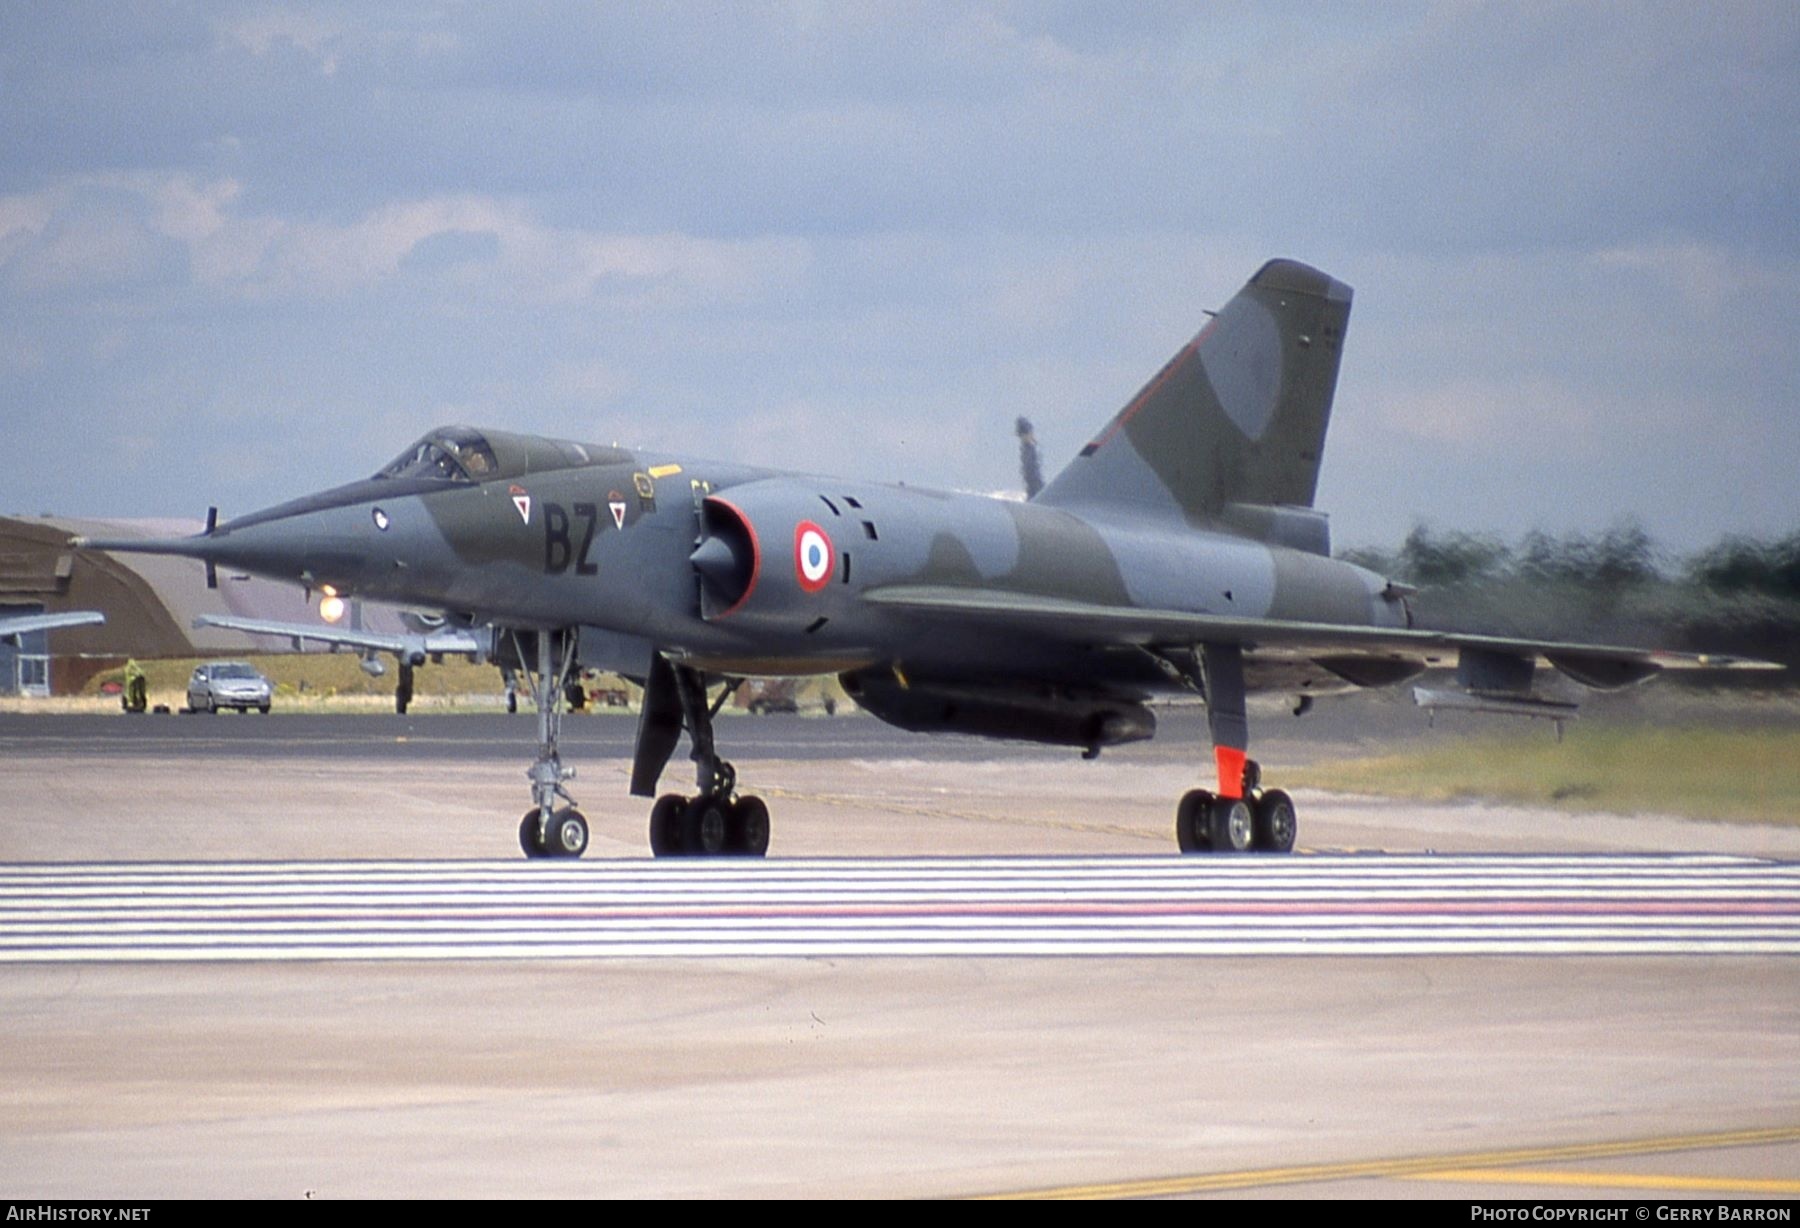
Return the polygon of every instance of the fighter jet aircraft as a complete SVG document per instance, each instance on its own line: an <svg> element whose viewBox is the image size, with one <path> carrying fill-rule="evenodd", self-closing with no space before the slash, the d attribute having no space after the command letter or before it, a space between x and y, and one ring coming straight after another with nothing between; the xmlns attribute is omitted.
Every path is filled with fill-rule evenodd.
<svg viewBox="0 0 1800 1228"><path fill-rule="evenodd" d="M1085 753L1154 735L1156 695L1198 695L1207 707L1216 781L1179 799L1174 830L1183 851L1291 850L1297 835L1295 804L1248 759L1247 693L1269 689L1297 696L1394 683L1454 662L1460 702L1554 716L1564 709L1532 688L1542 661L1588 687L1624 687L1669 666L1730 665L1722 659L1414 629L1405 586L1331 556L1327 518L1312 506L1351 302L1350 287L1291 259L1263 266L1049 484L1026 502L816 476L466 427L434 430L370 478L244 516L182 540L89 543L92 548L175 553L336 594L383 599L447 612L441 650L475 652L531 673L539 709L539 749L519 838L527 856L580 856L590 838L558 749L559 703L570 672L585 666L615 671L644 685L630 791L651 798L684 731L696 766L696 791L655 800L648 838L656 855L764 854L770 815L717 749L714 716L745 676L833 673L866 711L908 731L969 733L1069 746ZM433 644L374 644L330 629L280 626L277 633L390 651L422 664Z"/></svg>

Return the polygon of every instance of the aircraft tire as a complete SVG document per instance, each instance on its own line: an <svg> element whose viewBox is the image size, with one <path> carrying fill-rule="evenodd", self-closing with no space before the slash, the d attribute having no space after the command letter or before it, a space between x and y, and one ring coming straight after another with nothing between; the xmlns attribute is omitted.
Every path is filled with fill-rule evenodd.
<svg viewBox="0 0 1800 1228"><path fill-rule="evenodd" d="M1254 823L1249 803L1241 798L1215 798L1208 811L1210 840L1211 848L1217 852L1243 852L1251 848L1254 838Z"/></svg>
<svg viewBox="0 0 1800 1228"><path fill-rule="evenodd" d="M519 839L522 850L527 858L534 859L545 857L549 854L538 841L538 811L534 809L527 812L522 819L519 830Z"/></svg>
<svg viewBox="0 0 1800 1228"><path fill-rule="evenodd" d="M683 817L684 842L691 853L707 856L714 856L731 851L730 830L730 804L723 798L714 794L701 794L693 800Z"/></svg>
<svg viewBox="0 0 1800 1228"><path fill-rule="evenodd" d="M1176 835L1179 848L1183 854L1208 852L1212 849L1209 817L1213 796L1205 790L1195 789L1184 794L1178 803L1176 814Z"/></svg>
<svg viewBox="0 0 1800 1228"><path fill-rule="evenodd" d="M1254 805L1254 846L1258 851L1282 853L1291 852L1297 837L1297 813L1291 797L1282 790L1270 790L1263 793Z"/></svg>
<svg viewBox="0 0 1800 1228"><path fill-rule="evenodd" d="M564 858L579 858L586 850L589 840L589 828L584 816L577 810L571 809L559 815L553 815L548 828L548 850L550 856Z"/></svg>
<svg viewBox="0 0 1800 1228"><path fill-rule="evenodd" d="M729 809L730 848L733 852L752 857L761 857L765 855L769 844L771 829L768 807L759 797L749 795L738 798Z"/></svg>
<svg viewBox="0 0 1800 1228"><path fill-rule="evenodd" d="M682 835L682 818L688 806L688 800L680 795L668 794L657 799L652 808L649 823L650 844L654 857L682 856L687 850Z"/></svg>

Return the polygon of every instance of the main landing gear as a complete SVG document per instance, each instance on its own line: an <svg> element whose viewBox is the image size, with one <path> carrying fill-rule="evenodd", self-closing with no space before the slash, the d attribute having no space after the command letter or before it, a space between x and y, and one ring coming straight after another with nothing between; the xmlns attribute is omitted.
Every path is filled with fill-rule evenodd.
<svg viewBox="0 0 1800 1228"><path fill-rule="evenodd" d="M760 798L748 795L733 799L722 793L701 793L691 798L669 793L657 799L650 816L650 841L653 854L659 857L691 855L711 856L732 854L759 857L766 853L770 832L770 818L767 806Z"/></svg>
<svg viewBox="0 0 1800 1228"><path fill-rule="evenodd" d="M735 691L740 681L728 678L717 700L708 702L706 677L694 668L674 664L659 655L653 659L646 681L631 791L640 796L653 796L661 773L682 731L689 735L696 772L696 795L665 794L656 799L649 820L650 846L655 856L764 856L770 843L769 808L759 797L736 794L736 770L717 754L712 720Z"/></svg>
<svg viewBox="0 0 1800 1228"><path fill-rule="evenodd" d="M1297 836L1297 815L1292 799L1285 791L1260 788L1260 767L1245 755L1248 739L1242 652L1238 645L1202 644L1199 652L1200 685L1207 707L1209 727L1217 768L1218 792L1195 788L1181 797L1176 810L1176 839L1182 853L1255 851L1285 853L1292 850Z"/></svg>
<svg viewBox="0 0 1800 1228"><path fill-rule="evenodd" d="M1254 784L1260 770L1254 762L1246 760L1244 782L1238 797L1220 796L1203 789L1192 789L1181 798L1176 810L1176 837L1182 853L1251 851L1286 853L1292 850L1297 834L1297 814L1291 797L1283 790L1262 790Z"/></svg>
<svg viewBox="0 0 1800 1228"><path fill-rule="evenodd" d="M519 830L520 846L528 858L581 856L590 841L588 824L563 785L575 775L574 769L563 766L557 746L566 684L574 668L576 643L573 633L536 632L535 666L525 669L537 706L539 748L537 758L527 773L531 783L533 806L522 818ZM516 642L514 648L522 662L527 656Z"/></svg>

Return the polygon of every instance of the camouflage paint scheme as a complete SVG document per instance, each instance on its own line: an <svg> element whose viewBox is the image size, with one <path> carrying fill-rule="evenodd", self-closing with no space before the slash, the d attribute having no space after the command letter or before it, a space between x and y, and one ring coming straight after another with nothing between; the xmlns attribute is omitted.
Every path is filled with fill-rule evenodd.
<svg viewBox="0 0 1800 1228"><path fill-rule="evenodd" d="M1032 503L760 470L724 463L484 431L498 466L484 481L374 478L237 519L218 528L207 552L221 563L348 593L434 606L513 626L589 626L649 644L714 672L783 674L899 664L907 671L1095 683L1094 655L1119 657L1103 681L1165 687L1166 676L1120 644L1020 643L1017 633L867 600L911 586L1002 593L1127 608L1367 626L1404 627L1406 611L1381 577L1329 558L1322 517L1302 511L1311 501L1350 297L1348 288L1298 264L1278 260L1265 268ZM698 573L690 558L708 533L734 533L730 550L750 550L744 594ZM835 551L831 582L815 593L801 589L792 559L795 526L815 523ZM641 677L646 661L583 656L587 663Z"/></svg>
<svg viewBox="0 0 1800 1228"><path fill-rule="evenodd" d="M677 714L669 669L694 677L836 673L863 706L903 728L984 733L1097 749L1152 734L1155 719L1142 702L1156 692L1189 691L1207 698L1223 799L1249 795L1256 782L1244 775L1244 691L1270 688L1303 695L1355 685L1387 685L1453 659L1466 689L1526 701L1541 658L1590 685L1626 685L1675 660L1640 650L1518 641L1410 629L1405 588L1331 557L1327 518L1312 507L1352 297L1349 287L1296 261L1267 263L1030 502L770 471L722 462L458 427L432 433L378 476L237 519L192 540L108 546L171 551L318 588L445 610L465 628L575 632L579 661L649 683L634 791L651 793L679 728L697 733L691 695Z"/></svg>

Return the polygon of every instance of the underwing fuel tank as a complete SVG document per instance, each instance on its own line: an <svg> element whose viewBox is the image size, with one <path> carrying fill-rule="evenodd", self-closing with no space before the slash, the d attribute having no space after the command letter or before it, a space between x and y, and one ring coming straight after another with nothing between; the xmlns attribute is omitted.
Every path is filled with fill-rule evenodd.
<svg viewBox="0 0 1800 1228"><path fill-rule="evenodd" d="M840 674L844 689L859 705L887 723L909 731L936 733L950 732L1080 747L1093 753L1100 748L1153 738L1156 724L1154 714L1142 704L1131 700L1042 685L964 683L946 680L907 679L883 668Z"/></svg>

